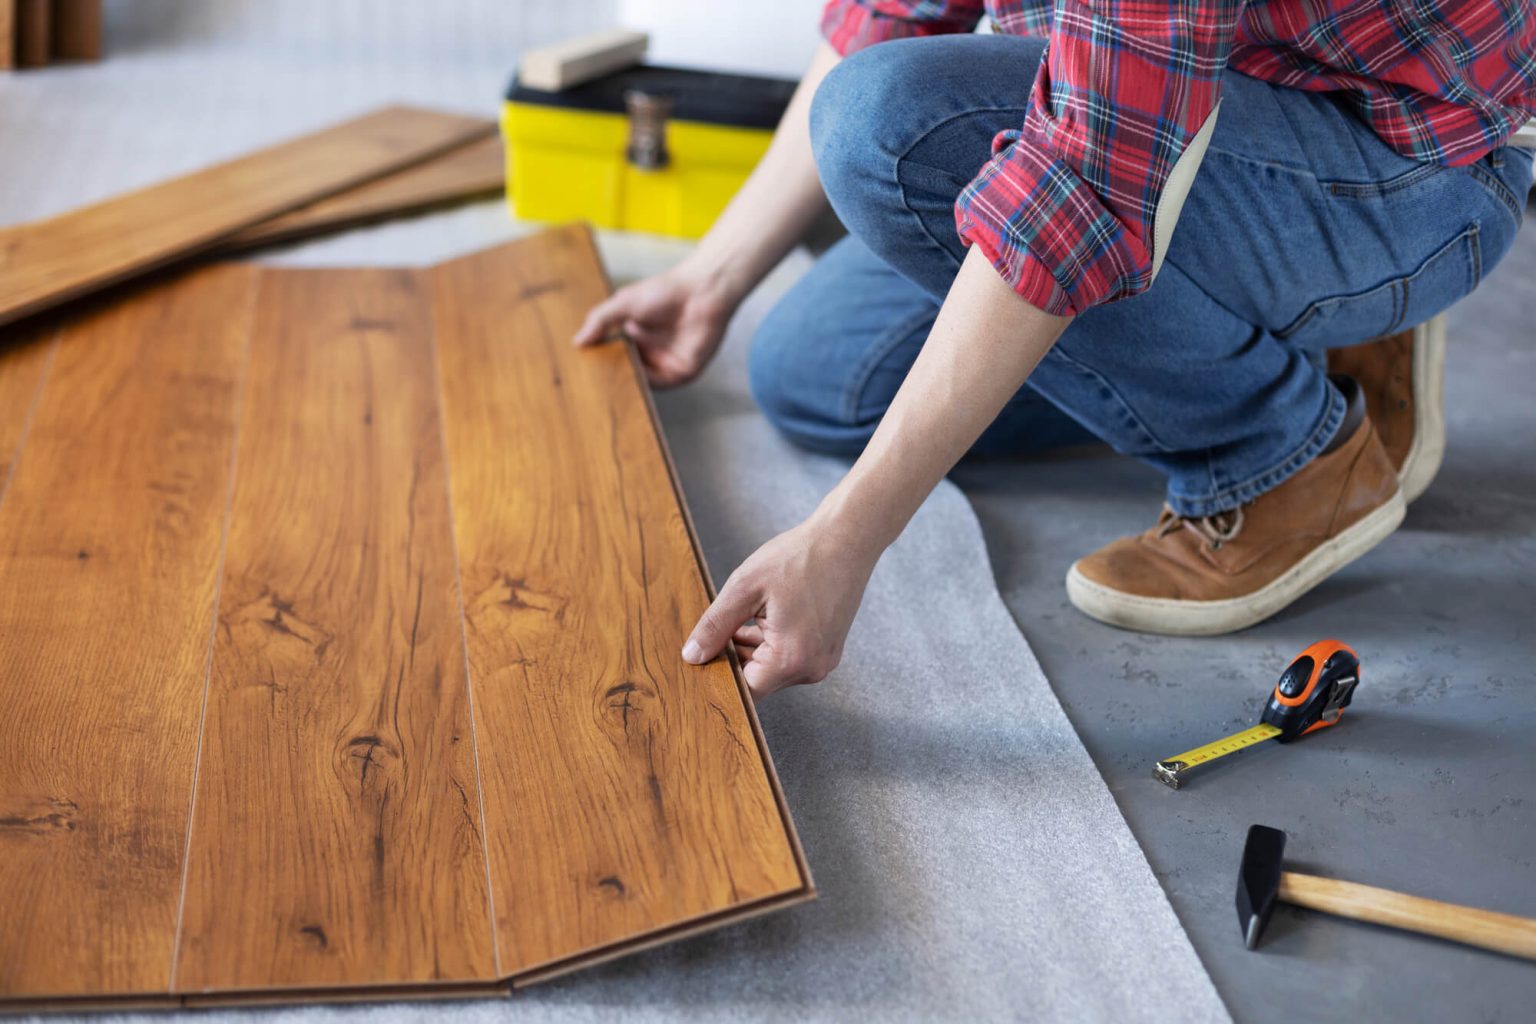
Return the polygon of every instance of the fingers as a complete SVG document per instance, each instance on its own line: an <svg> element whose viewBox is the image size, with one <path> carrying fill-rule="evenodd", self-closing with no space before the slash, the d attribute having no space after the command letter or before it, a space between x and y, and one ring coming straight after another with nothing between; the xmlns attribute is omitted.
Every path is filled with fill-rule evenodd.
<svg viewBox="0 0 1536 1024"><path fill-rule="evenodd" d="M761 628L755 625L746 625L738 629L732 637L732 645L739 662L744 665L753 657L763 642L763 634Z"/></svg>
<svg viewBox="0 0 1536 1024"><path fill-rule="evenodd" d="M629 302L627 290L621 290L592 308L573 337L573 344L580 346L591 345L606 339L617 330L629 314Z"/></svg>
<svg viewBox="0 0 1536 1024"><path fill-rule="evenodd" d="M742 581L733 575L698 621L682 650L683 661L693 664L702 664L718 656L740 627L749 619L756 615L761 605L762 596L755 584Z"/></svg>
<svg viewBox="0 0 1536 1024"><path fill-rule="evenodd" d="M742 659L743 676L754 698L760 698L790 686L814 684L822 681L836 664L836 659L824 663L805 659L775 648L772 643L764 642L751 649L749 657Z"/></svg>

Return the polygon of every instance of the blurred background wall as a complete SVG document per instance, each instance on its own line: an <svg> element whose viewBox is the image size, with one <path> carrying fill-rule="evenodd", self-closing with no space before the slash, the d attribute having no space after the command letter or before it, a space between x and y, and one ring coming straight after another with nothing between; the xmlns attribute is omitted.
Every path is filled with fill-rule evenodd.
<svg viewBox="0 0 1536 1024"><path fill-rule="evenodd" d="M799 77L820 40L819 19L824 0L621 0L617 0L617 22L623 26L648 31L651 35L650 58L653 62L793 77Z"/></svg>

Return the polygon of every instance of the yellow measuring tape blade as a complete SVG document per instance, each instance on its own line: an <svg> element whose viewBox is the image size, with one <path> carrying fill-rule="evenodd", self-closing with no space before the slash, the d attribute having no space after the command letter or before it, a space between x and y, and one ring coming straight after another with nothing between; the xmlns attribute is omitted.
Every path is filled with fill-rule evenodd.
<svg viewBox="0 0 1536 1024"><path fill-rule="evenodd" d="M1177 755L1166 760L1173 762L1181 762L1190 767L1204 763L1259 743L1279 735L1282 730L1278 727L1266 724L1260 724L1227 737Z"/></svg>
<svg viewBox="0 0 1536 1024"><path fill-rule="evenodd" d="M1179 754L1157 763L1154 769L1154 777L1174 788L1178 788L1184 772L1196 766L1249 747L1279 735L1281 731L1279 727L1262 723L1224 738Z"/></svg>

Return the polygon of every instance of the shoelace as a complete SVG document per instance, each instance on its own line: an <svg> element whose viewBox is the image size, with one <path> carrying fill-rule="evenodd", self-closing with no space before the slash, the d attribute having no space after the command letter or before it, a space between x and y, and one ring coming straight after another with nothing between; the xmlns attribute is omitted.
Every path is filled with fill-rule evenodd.
<svg viewBox="0 0 1536 1024"><path fill-rule="evenodd" d="M1197 517L1182 516L1165 505L1157 523L1157 535L1160 539L1186 523L1204 538L1213 550L1219 549L1225 542L1235 539L1241 531L1244 524L1244 513L1241 507L1207 516Z"/></svg>

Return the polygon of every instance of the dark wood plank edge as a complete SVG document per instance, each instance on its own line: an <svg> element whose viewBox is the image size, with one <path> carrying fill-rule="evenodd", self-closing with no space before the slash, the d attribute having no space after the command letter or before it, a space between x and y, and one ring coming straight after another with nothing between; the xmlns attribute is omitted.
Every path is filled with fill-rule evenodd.
<svg viewBox="0 0 1536 1024"><path fill-rule="evenodd" d="M815 892L798 890L717 912L652 933L638 941L628 940L517 974L509 978L482 982L404 983L397 985L336 986L323 988L283 988L193 992L172 995L78 996L50 997L33 994L19 1000L0 1001L0 1015L94 1011L120 1012L137 1009L203 1009L220 1007L275 1006L303 1004L445 1000L506 997L515 991L613 960L740 923L814 899Z"/></svg>
<svg viewBox="0 0 1536 1024"><path fill-rule="evenodd" d="M685 939L705 934L816 899L819 894L808 885L803 887L680 922L641 936L583 952L574 956L523 971L506 979L514 990L558 978L567 974Z"/></svg>

